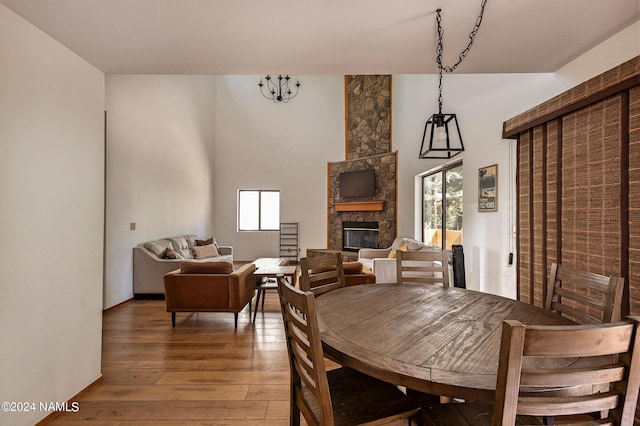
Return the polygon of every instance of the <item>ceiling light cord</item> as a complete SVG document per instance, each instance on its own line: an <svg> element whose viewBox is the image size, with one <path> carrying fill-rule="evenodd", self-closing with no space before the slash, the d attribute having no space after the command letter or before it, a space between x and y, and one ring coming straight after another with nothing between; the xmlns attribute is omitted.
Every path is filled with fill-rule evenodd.
<svg viewBox="0 0 640 426"><path fill-rule="evenodd" d="M442 62L443 46L443 29L441 23L441 9L436 9L436 15L438 38L436 61L438 65L439 75L439 98L438 96L439 113L442 114L442 73L452 73L464 59L469 52L474 42L476 36L481 24L487 0L482 0L481 4L480 13L472 30L469 35L469 42L466 48L460 53L458 61L452 66L444 66Z"/></svg>

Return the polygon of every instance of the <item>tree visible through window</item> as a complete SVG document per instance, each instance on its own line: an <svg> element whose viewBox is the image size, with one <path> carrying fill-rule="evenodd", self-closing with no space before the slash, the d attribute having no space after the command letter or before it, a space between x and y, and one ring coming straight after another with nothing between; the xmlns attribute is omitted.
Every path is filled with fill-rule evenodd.
<svg viewBox="0 0 640 426"><path fill-rule="evenodd" d="M462 244L463 208L463 168L460 162L426 175L423 178L423 241L430 245L451 250L453 245Z"/></svg>
<svg viewBox="0 0 640 426"><path fill-rule="evenodd" d="M256 231L279 230L280 222L280 192L276 190L239 190L238 197L238 231Z"/></svg>

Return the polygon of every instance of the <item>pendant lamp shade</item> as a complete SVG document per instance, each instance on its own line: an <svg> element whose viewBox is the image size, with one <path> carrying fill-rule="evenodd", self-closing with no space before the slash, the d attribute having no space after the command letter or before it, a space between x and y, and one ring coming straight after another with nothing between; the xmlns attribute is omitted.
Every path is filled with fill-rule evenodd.
<svg viewBox="0 0 640 426"><path fill-rule="evenodd" d="M438 113L431 116L425 125L419 157L421 159L427 159L431 158L442 159L449 159L464 151L464 147L459 126L457 121L456 114L448 114Z"/></svg>

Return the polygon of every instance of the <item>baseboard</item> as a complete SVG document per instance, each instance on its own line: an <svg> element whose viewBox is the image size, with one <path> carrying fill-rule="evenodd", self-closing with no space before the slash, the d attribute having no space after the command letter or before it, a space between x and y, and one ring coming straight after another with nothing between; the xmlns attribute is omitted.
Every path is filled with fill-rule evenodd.
<svg viewBox="0 0 640 426"><path fill-rule="evenodd" d="M67 401L67 406L71 407L73 403L78 401L81 397L83 395L87 392L93 387L104 380L101 374L100 377L95 380L75 395ZM35 424L35 426L42 426L47 424L52 421L62 413L61 411L54 411Z"/></svg>

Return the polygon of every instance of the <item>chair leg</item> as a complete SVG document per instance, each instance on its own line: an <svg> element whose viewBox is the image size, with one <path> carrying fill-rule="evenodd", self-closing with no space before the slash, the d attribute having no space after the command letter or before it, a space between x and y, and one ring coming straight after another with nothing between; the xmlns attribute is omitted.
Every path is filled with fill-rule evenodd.
<svg viewBox="0 0 640 426"><path fill-rule="evenodd" d="M253 318L253 322L255 323L258 308L260 300L261 292L260 290L257 290L256 300L256 304L254 313Z"/></svg>
<svg viewBox="0 0 640 426"><path fill-rule="evenodd" d="M262 290L261 293L262 291L262 306L261 308L263 313L264 311L264 303L266 294L266 290ZM256 307L257 309L257 306Z"/></svg>
<svg viewBox="0 0 640 426"><path fill-rule="evenodd" d="M174 312L171 313L172 319L172 327L175 327L176 317L176 313Z"/></svg>

